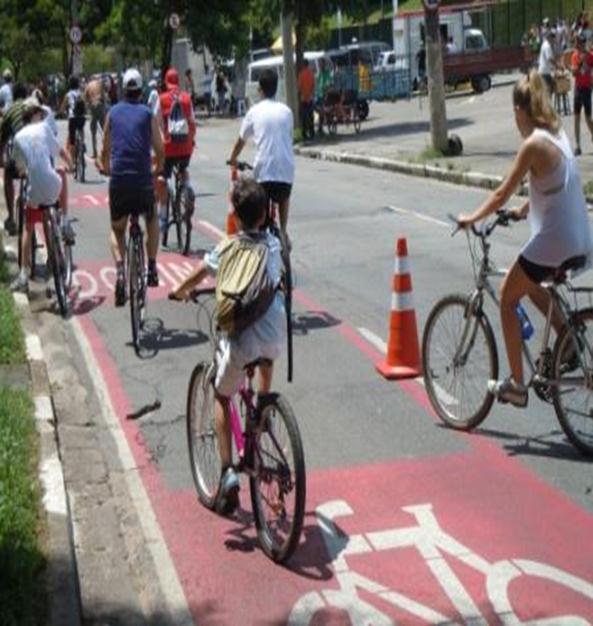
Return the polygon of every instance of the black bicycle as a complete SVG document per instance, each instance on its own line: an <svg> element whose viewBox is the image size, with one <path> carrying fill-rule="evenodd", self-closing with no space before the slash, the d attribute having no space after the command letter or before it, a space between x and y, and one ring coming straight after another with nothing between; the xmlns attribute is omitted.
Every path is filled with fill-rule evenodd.
<svg viewBox="0 0 593 626"><path fill-rule="evenodd" d="M69 312L69 306L68 293L72 277L72 265L68 263L66 249L61 232L60 223L60 211L58 203L51 205L40 205L39 209L43 211L43 223L45 239L47 250L48 264L51 269L58 303L61 315L66 318Z"/></svg>
<svg viewBox="0 0 593 626"><path fill-rule="evenodd" d="M126 260L128 281L133 345L136 353L140 357L141 344L140 337L145 317L147 283L143 232L140 225L138 214L132 213L129 218L129 231Z"/></svg>
<svg viewBox="0 0 593 626"><path fill-rule="evenodd" d="M192 219L194 211L194 197L192 192L184 178L184 173L177 163L173 167L172 176L166 181L168 194L165 217L166 223L162 233L162 243L164 247L168 245L169 230L174 224L177 237L177 245L180 252L185 255L189 254L191 239L192 223Z"/></svg>
<svg viewBox="0 0 593 626"><path fill-rule="evenodd" d="M292 326L292 304L293 276L291 266L290 249L290 245L287 234L280 227L278 221L278 206L271 198L269 201L268 214L265 227L269 229L272 234L278 238L281 244L281 254L283 265L283 290L285 297L285 304L287 327L287 363L288 371L287 376L288 382L292 382L293 374L293 349ZM236 168L239 172L253 171L253 166L247 162L241 161L237 161ZM227 161L227 165L231 165L230 161Z"/></svg>

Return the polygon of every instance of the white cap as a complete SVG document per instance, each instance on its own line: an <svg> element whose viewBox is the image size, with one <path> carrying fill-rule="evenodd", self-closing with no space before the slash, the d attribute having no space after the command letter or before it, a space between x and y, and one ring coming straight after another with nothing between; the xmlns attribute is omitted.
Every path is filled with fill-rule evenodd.
<svg viewBox="0 0 593 626"><path fill-rule="evenodd" d="M142 77L139 71L134 68L130 68L124 73L123 80L123 86L124 90L140 90L142 87Z"/></svg>
<svg viewBox="0 0 593 626"><path fill-rule="evenodd" d="M3 77L5 80L9 80L12 79L12 74L11 70L7 68L3 72Z"/></svg>

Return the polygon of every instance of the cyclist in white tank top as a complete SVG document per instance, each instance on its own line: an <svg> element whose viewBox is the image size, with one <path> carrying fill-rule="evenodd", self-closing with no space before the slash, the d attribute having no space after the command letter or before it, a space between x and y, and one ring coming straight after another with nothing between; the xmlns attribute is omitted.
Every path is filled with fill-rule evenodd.
<svg viewBox="0 0 593 626"><path fill-rule="evenodd" d="M523 380L521 328L515 309L521 298L527 295L543 315L547 314L550 296L540 283L553 275L555 270L569 262L572 269L590 268L593 249L589 223L579 170L567 137L553 108L541 76L533 69L529 75L519 80L512 92L516 124L524 140L509 173L502 183L478 209L470 215L459 215L458 220L460 225L465 227L483 219L504 206L519 185L525 175L529 173L529 199L520 206L511 210L519 219L529 216L531 236L505 278L501 290L501 319L511 376L501 381L490 381L489 388L499 400L523 407L527 406L528 395ZM554 312L552 323L557 333L561 330L563 322L559 313Z"/></svg>

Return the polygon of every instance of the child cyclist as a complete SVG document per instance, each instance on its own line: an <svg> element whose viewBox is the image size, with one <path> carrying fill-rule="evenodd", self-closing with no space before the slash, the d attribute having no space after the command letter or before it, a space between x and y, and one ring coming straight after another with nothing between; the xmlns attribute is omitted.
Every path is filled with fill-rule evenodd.
<svg viewBox="0 0 593 626"><path fill-rule="evenodd" d="M239 479L232 465L231 430L229 416L229 400L239 389L244 376L244 366L260 358L266 361L258 366L258 392L262 395L270 392L273 372L273 362L280 354L282 345L286 338L286 321L283 294L278 288L281 279L282 265L280 240L267 231L263 235L259 232L265 221L268 203L266 194L262 186L253 180L245 178L235 184L231 198L240 231L237 236L254 235L263 237L268 250L267 261L267 273L276 290L271 304L262 316L257 319L237 336L222 336L217 349L217 371L215 383L215 417L222 471L216 511L227 515L233 513L238 505ZM175 290L170 293L169 298L177 300L187 300L192 289L210 274L217 274L220 251L229 244L226 239L201 261L190 276Z"/></svg>

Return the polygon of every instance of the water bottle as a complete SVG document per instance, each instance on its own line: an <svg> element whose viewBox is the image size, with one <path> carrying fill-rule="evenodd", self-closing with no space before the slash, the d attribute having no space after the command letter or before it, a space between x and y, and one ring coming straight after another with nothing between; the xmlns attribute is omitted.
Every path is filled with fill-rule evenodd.
<svg viewBox="0 0 593 626"><path fill-rule="evenodd" d="M522 336L524 340L528 340L532 337L534 333L534 329L524 308L519 301L516 308L516 313L520 322L521 328Z"/></svg>

